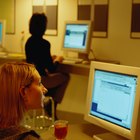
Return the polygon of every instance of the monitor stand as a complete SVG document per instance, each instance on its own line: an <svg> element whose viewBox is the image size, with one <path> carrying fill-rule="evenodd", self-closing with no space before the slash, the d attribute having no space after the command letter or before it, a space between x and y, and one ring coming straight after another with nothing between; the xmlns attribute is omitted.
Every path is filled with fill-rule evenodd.
<svg viewBox="0 0 140 140"><path fill-rule="evenodd" d="M105 132L107 133L104 133L93 135L93 139L96 140L129 140L127 139L122 137L116 134L109 132Z"/></svg>

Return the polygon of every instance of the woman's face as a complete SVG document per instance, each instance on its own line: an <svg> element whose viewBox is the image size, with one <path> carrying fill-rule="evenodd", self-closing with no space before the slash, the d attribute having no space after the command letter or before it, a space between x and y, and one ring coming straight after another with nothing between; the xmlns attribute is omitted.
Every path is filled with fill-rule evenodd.
<svg viewBox="0 0 140 140"><path fill-rule="evenodd" d="M26 99L27 99L25 103L28 110L29 109L37 109L43 107L43 97L44 97L43 93L44 93L48 90L42 85L41 80L41 78L38 72L36 72L35 75L36 78L35 79L30 86L25 88Z"/></svg>

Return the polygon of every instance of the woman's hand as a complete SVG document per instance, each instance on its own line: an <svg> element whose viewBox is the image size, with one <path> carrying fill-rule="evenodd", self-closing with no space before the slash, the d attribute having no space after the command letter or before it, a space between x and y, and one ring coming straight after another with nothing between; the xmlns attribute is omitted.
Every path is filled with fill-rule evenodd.
<svg viewBox="0 0 140 140"><path fill-rule="evenodd" d="M64 59L63 56L55 56L53 60L53 62L60 62L60 64L63 60Z"/></svg>

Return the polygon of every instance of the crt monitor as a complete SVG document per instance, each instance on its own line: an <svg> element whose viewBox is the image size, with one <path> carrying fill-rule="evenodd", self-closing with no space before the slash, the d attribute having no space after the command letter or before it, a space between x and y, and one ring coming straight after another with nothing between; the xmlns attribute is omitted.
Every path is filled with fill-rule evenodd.
<svg viewBox="0 0 140 140"><path fill-rule="evenodd" d="M62 48L63 51L70 52L70 51L79 53L84 54L88 54L90 48L91 34L92 22L90 21L66 21L65 23L64 32Z"/></svg>
<svg viewBox="0 0 140 140"><path fill-rule="evenodd" d="M96 125L105 129L109 132L108 133L94 134L93 133L93 138L96 140L100 139L105 140L121 140L126 139L135 140L139 140L140 128L139 104L140 98L140 68L136 67L120 65L108 63L98 62L92 61L91 63L90 70L88 86L87 95L86 105L86 109L84 117L85 120Z"/></svg>
<svg viewBox="0 0 140 140"><path fill-rule="evenodd" d="M5 33L5 27L6 29L5 24L5 20L1 20L0 18L0 48L3 48L4 47Z"/></svg>

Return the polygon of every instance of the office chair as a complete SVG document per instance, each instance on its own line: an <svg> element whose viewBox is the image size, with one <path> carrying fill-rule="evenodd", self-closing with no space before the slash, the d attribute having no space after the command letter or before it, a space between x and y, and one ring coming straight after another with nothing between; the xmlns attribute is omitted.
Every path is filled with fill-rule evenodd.
<svg viewBox="0 0 140 140"><path fill-rule="evenodd" d="M47 95L44 99L44 106L48 104L49 103L51 103L52 107L51 110L52 108L51 112L52 110L52 115L51 117L47 115L47 113L44 108L40 109L39 109L28 111L23 120L22 125L27 128L30 129L35 129L36 131L40 131L45 129L45 130L49 128L54 122L55 121L55 117L54 102L52 97L48 96Z"/></svg>

